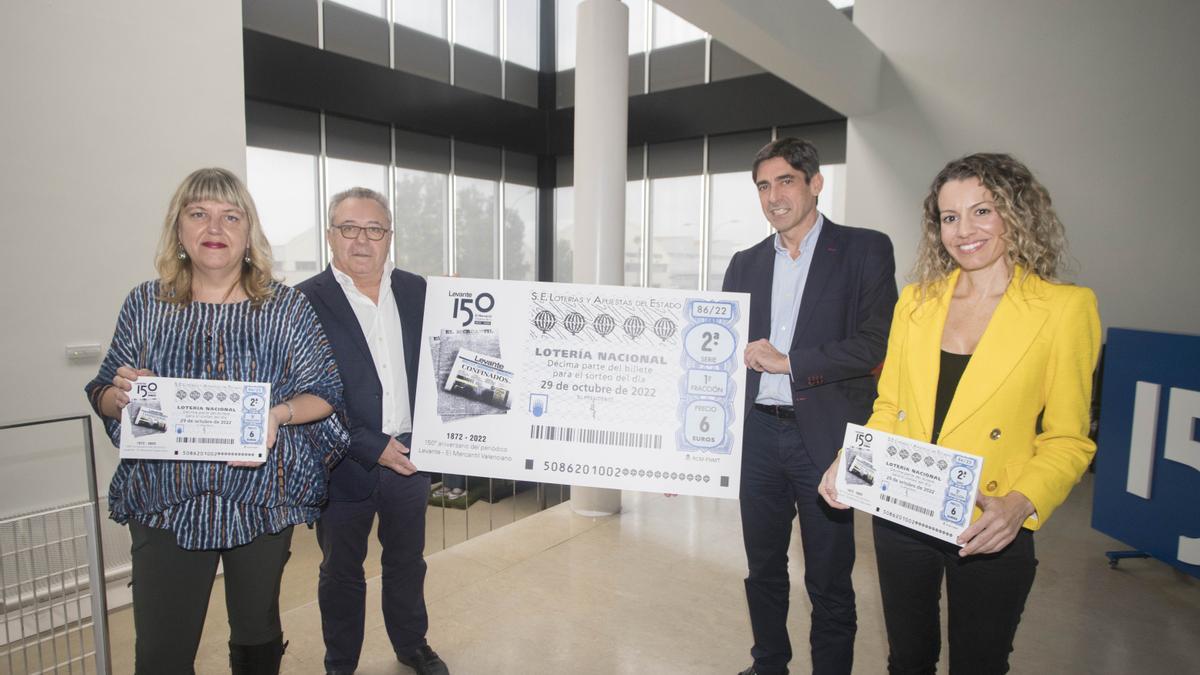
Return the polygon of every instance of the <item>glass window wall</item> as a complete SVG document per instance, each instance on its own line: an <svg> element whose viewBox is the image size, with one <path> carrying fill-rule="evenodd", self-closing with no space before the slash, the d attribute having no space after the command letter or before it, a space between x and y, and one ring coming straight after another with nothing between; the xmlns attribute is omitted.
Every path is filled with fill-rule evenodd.
<svg viewBox="0 0 1200 675"><path fill-rule="evenodd" d="M627 182L626 199L625 256L625 286L642 286L641 274L642 260L643 225L644 215L643 210L645 181L640 179Z"/></svg>
<svg viewBox="0 0 1200 675"><path fill-rule="evenodd" d="M248 182L259 205L266 233L273 247L277 274L293 284L319 271L330 257L320 243L327 201L350 187L366 187L382 194L392 207L395 233L393 257L399 267L424 276L454 274L471 277L533 280L537 279L539 206L535 159L528 155L510 154L514 172L507 181L461 174L453 176L438 169L438 139L428 136L429 144L422 147L418 134L402 132L412 137L405 141L405 163L418 167L394 166L394 185L388 185L388 165L326 156L323 186L320 177L320 159L313 154L247 146ZM461 157L466 171L488 172L489 151L499 160L500 150L463 144L474 149ZM443 165L449 169L449 139L440 139L447 143ZM569 254L569 237L563 242ZM563 213L572 214L569 204ZM569 277L570 265L563 266Z"/></svg>
<svg viewBox="0 0 1200 675"><path fill-rule="evenodd" d="M539 70L539 0L507 0L505 7L506 14L505 23L505 59L533 70Z"/></svg>
<svg viewBox="0 0 1200 675"><path fill-rule="evenodd" d="M702 241L707 241L704 289L720 290L727 266L734 253L754 245L773 232L761 209L756 190L749 171L701 174L650 179L648 188L642 179L627 181L624 262L624 283L628 286L640 286L644 277L650 287L700 289ZM574 241L574 187L566 186L555 189L555 226L554 281L571 282ZM831 164L820 167L825 182L817 207L828 218L839 223L844 222L845 164ZM649 229L650 249L643 252L643 233ZM708 179L707 204L703 198L704 180ZM642 224L648 215L648 228Z"/></svg>
<svg viewBox="0 0 1200 675"><path fill-rule="evenodd" d="M328 158L326 162L326 190L327 198L331 199L340 192L355 187L363 187L374 190L387 197L389 193L387 185L387 167L375 164L351 160L332 158Z"/></svg>
<svg viewBox="0 0 1200 675"><path fill-rule="evenodd" d="M275 274L286 284L293 285L316 274L322 268L319 242L320 210L317 206L318 176L318 158L312 155L255 147L247 147L247 183L255 202L264 231L271 245Z"/></svg>
<svg viewBox="0 0 1200 675"><path fill-rule="evenodd" d="M705 38L706 33L663 7L656 4L654 8L653 21L653 48L658 49Z"/></svg>
<svg viewBox="0 0 1200 675"><path fill-rule="evenodd" d="M537 188L511 183L504 183L503 268L502 278L517 280L536 280L537 272Z"/></svg>
<svg viewBox="0 0 1200 675"><path fill-rule="evenodd" d="M554 232L555 248L553 266L553 281L573 283L574 221L574 186L556 187L554 194ZM624 285L629 286L641 286L644 180L627 181L626 198L626 215L624 261Z"/></svg>
<svg viewBox="0 0 1200 675"><path fill-rule="evenodd" d="M818 200L818 208L829 218L838 223L845 223L845 204L846 164L833 164L831 165L822 165L820 170L824 181L824 185Z"/></svg>
<svg viewBox="0 0 1200 675"><path fill-rule="evenodd" d="M498 11L497 0L455 0L454 19L454 42L489 55L499 56L498 32Z"/></svg>
<svg viewBox="0 0 1200 675"><path fill-rule="evenodd" d="M701 225L703 216L702 177L696 175L651 179L649 189L650 239L648 279L650 287L685 289L699 289Z"/></svg>
<svg viewBox="0 0 1200 675"><path fill-rule="evenodd" d="M447 0L394 0L393 9L394 22L440 38L446 38L447 16Z"/></svg>
<svg viewBox="0 0 1200 675"><path fill-rule="evenodd" d="M395 216L395 259L397 267L423 276L446 274L445 258L447 229L447 211L448 175L398 167L395 171L395 198L397 206Z"/></svg>
<svg viewBox="0 0 1200 675"><path fill-rule="evenodd" d="M555 188L554 197L555 229L554 236L555 246L553 268L553 280L559 282L573 282L574 199L573 186Z"/></svg>
<svg viewBox="0 0 1200 675"><path fill-rule="evenodd" d="M628 53L632 55L648 51L646 29L647 8L649 4L649 0L621 0L629 7L629 24Z"/></svg>
<svg viewBox="0 0 1200 675"><path fill-rule="evenodd" d="M328 0L363 12L377 17L386 18L386 0Z"/></svg>
<svg viewBox="0 0 1200 675"><path fill-rule="evenodd" d="M539 40L540 0L508 0L502 4L499 0L327 0L381 18L387 18L389 1L394 23L536 70L539 65ZM660 48L705 38L705 32L650 0L622 0L629 10L628 54L632 55L649 51L649 47ZM557 71L575 68L577 6L583 0L556 0L556 29L555 50ZM502 8L505 13L503 28L504 53L501 54L501 23L499 19ZM453 8L453 34L447 32L451 5ZM653 35L647 36L646 25L653 17Z"/></svg>
<svg viewBox="0 0 1200 675"><path fill-rule="evenodd" d="M475 278L496 278L496 217L498 197L498 182L481 179L459 176L455 180L455 271L459 276Z"/></svg>
<svg viewBox="0 0 1200 675"><path fill-rule="evenodd" d="M708 290L720 290L725 271L734 252L748 248L770 234L771 228L762 213L758 195L749 171L741 172L714 174L710 176L709 203L710 228L708 254Z"/></svg>

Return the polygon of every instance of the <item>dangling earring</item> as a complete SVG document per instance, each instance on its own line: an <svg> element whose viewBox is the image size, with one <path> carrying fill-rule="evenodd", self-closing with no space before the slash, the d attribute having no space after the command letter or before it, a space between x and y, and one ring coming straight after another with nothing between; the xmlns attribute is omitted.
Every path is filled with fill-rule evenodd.
<svg viewBox="0 0 1200 675"><path fill-rule="evenodd" d="M244 257L244 263L249 265L252 261L249 248L247 248Z"/></svg>
<svg viewBox="0 0 1200 675"><path fill-rule="evenodd" d="M181 261L187 260L188 256L181 244L178 248L177 258Z"/></svg>

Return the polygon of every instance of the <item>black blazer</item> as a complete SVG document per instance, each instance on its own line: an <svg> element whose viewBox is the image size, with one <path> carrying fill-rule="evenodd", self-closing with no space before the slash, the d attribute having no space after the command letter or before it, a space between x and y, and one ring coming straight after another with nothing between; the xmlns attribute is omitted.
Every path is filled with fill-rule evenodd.
<svg viewBox="0 0 1200 675"><path fill-rule="evenodd" d="M792 398L798 425L809 454L822 469L832 462L843 441L846 422L862 424L868 419L876 393L876 383L872 372L883 360L897 294L893 248L889 238L878 231L840 226L826 218L814 249L789 355L793 371ZM751 293L748 341L769 337L773 273L776 253L773 234L761 242L732 256L721 290ZM745 403L747 415L757 397L761 374L748 368Z"/></svg>
<svg viewBox="0 0 1200 675"><path fill-rule="evenodd" d="M382 387L365 337L349 302L333 274L330 266L325 271L295 286L308 297L330 342L343 384L351 441L348 456L333 469L330 478L329 496L331 500L356 501L367 498L374 489L381 468L377 462L390 437L382 432ZM397 268L391 275L391 287L402 325L404 358L409 390L410 415L415 399L426 285L425 279Z"/></svg>

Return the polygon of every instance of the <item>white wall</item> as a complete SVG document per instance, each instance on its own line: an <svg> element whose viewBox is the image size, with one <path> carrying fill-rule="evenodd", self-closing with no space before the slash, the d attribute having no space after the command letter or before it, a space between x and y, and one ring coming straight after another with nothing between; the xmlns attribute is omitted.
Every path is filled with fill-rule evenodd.
<svg viewBox="0 0 1200 675"><path fill-rule="evenodd" d="M240 0L124 0L113 3L49 1L0 3L0 149L0 191L5 235L0 250L0 383L0 422L88 411L81 387L96 374L99 362L73 366L65 359L64 346L77 343L109 343L121 301L132 286L153 276L153 253L169 197L189 171L207 165L225 166L244 176L245 140ZM60 431L41 449L30 435L0 432L0 515L65 501L83 492L82 474L63 471L79 456ZM102 459L100 484L106 489L116 454L96 424L98 454ZM46 481L46 471L56 471L57 481Z"/></svg>
<svg viewBox="0 0 1200 675"><path fill-rule="evenodd" d="M1007 151L1027 163L1050 191L1067 230L1078 271L1073 280L1096 289L1104 325L1200 333L1200 221L1193 207L1200 180L1200 4L1191 1L1065 0L953 0L857 0L853 21L886 54L879 112L850 118L848 132L847 222L888 231L896 245L898 271L907 275L915 255L921 201L933 177L949 159L974 151Z"/></svg>

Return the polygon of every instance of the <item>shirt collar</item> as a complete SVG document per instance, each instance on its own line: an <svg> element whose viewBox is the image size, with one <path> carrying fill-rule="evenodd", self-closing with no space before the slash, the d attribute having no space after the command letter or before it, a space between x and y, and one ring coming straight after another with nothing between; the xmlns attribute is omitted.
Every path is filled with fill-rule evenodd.
<svg viewBox="0 0 1200 675"><path fill-rule="evenodd" d="M802 255L811 248L819 236L824 220L823 214L818 211L818 217L812 228L801 241L799 249L800 255ZM774 247L776 252L789 255L787 248L782 242L780 234L776 233L774 236Z"/></svg>
<svg viewBox="0 0 1200 675"><path fill-rule="evenodd" d="M335 279L342 288L348 290L352 289L357 291L357 288L352 278L347 274L340 270L331 262L330 267ZM389 285L391 274L395 267L393 261L389 260L384 263L380 281L380 291L385 290Z"/></svg>

